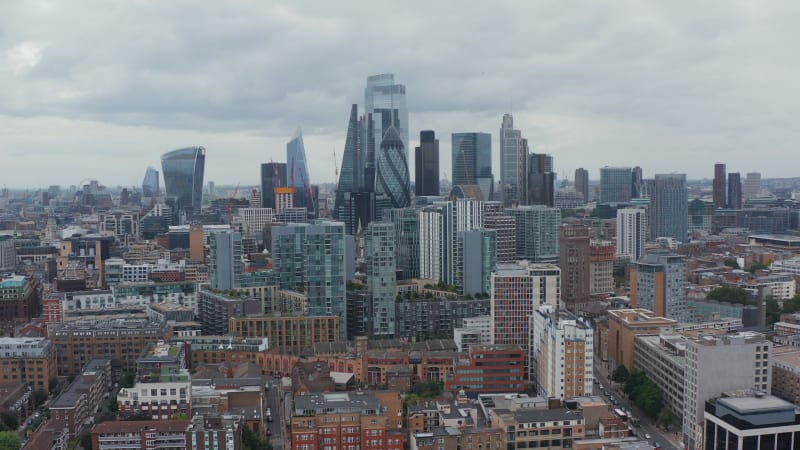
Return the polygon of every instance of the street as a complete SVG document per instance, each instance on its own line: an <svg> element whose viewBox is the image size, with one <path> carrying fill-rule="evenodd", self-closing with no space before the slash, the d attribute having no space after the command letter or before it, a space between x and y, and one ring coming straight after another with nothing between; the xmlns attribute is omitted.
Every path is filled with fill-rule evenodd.
<svg viewBox="0 0 800 450"><path fill-rule="evenodd" d="M604 363L600 362L595 365L595 377L601 384L594 384L594 395L602 395L600 388L604 388L606 391L605 399L608 400L608 392L619 402L617 406L611 405L612 408L620 408L631 412L636 417L640 419L640 426L635 428L635 433L643 440L648 433L651 437L649 440L650 444L657 443L660 450L682 450L683 446L681 445L679 436L676 437L674 432L665 432L655 425L654 421L644 414L645 413L625 397L621 385L616 388L611 388L615 383L611 382L608 377L608 372L601 367Z"/></svg>
<svg viewBox="0 0 800 450"><path fill-rule="evenodd" d="M270 408L273 421L268 423L268 428L271 432L271 436L269 437L269 441L275 450L283 450L284 446L284 432L282 408L280 398L281 394L280 383L275 379L269 379L270 387L267 393L267 406Z"/></svg>

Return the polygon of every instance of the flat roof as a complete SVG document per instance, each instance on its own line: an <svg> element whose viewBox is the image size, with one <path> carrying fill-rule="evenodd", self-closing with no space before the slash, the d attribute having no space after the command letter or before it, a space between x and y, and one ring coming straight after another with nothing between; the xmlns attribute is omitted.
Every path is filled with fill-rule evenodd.
<svg viewBox="0 0 800 450"><path fill-rule="evenodd" d="M747 396L749 397L723 397L717 399L717 403L721 404L729 408L744 414L749 414L774 410L780 410L795 409L795 405L772 395L766 395L762 397Z"/></svg>

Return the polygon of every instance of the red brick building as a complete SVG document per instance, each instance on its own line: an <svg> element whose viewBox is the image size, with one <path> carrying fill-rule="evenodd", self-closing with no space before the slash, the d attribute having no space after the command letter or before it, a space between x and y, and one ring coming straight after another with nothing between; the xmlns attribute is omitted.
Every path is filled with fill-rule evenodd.
<svg viewBox="0 0 800 450"><path fill-rule="evenodd" d="M463 390L468 394L525 392L525 353L521 348L515 345L472 345L468 356L455 361L453 368L453 375L445 384L445 389L452 392Z"/></svg>

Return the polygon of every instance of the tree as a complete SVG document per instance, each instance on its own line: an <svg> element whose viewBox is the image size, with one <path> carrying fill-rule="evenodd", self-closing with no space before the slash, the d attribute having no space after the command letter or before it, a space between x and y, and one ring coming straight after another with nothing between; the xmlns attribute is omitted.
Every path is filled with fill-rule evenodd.
<svg viewBox="0 0 800 450"><path fill-rule="evenodd" d="M134 371L128 370L124 372L120 381L120 386L124 388L132 388L134 384L135 380L135 375L136 375Z"/></svg>
<svg viewBox="0 0 800 450"><path fill-rule="evenodd" d="M119 407L118 402L116 397L112 396L109 403L109 411L115 414L118 412Z"/></svg>
<svg viewBox="0 0 800 450"><path fill-rule="evenodd" d="M759 262L754 262L750 267L748 270L749 272L754 274L756 271L760 270L764 270L769 268L769 266L763 263Z"/></svg>
<svg viewBox="0 0 800 450"><path fill-rule="evenodd" d="M612 374L612 380L616 383L626 383L628 380L630 375L628 370L624 365L620 365L616 367Z"/></svg>
<svg viewBox="0 0 800 450"><path fill-rule="evenodd" d="M791 299L784 301L782 312L787 314L794 313L800 311L800 295L796 295Z"/></svg>
<svg viewBox="0 0 800 450"><path fill-rule="evenodd" d="M247 426L242 426L242 438L243 448L246 450L271 450L272 448L271 444L267 441L268 442L263 441Z"/></svg>
<svg viewBox="0 0 800 450"><path fill-rule="evenodd" d="M668 430L670 426L675 424L676 419L670 408L663 408L658 416L657 423Z"/></svg>
<svg viewBox="0 0 800 450"><path fill-rule="evenodd" d="M21 447L21 439L16 431L4 431L0 433L0 450L19 450Z"/></svg>
<svg viewBox="0 0 800 450"><path fill-rule="evenodd" d="M707 299L722 302L728 302L734 304L739 304L746 305L751 303L747 293L744 289L732 286L722 286L712 290L707 296Z"/></svg>
<svg viewBox="0 0 800 450"><path fill-rule="evenodd" d="M81 434L79 438L79 440L81 447L85 450L91 450L93 449L92 438L91 433L86 432L82 434Z"/></svg>
<svg viewBox="0 0 800 450"><path fill-rule="evenodd" d="M732 258L726 258L723 262L724 266L730 267L734 269L738 269L740 268L736 259Z"/></svg>
<svg viewBox="0 0 800 450"><path fill-rule="evenodd" d="M776 299L769 295L766 299L766 317L767 325L771 325L780 320L781 308Z"/></svg>
<svg viewBox="0 0 800 450"><path fill-rule="evenodd" d="M19 423L18 416L13 410L7 410L0 413L0 421L10 430L15 430L19 427Z"/></svg>
<svg viewBox="0 0 800 450"><path fill-rule="evenodd" d="M37 390L33 392L33 396L34 404L37 408L46 402L49 396L47 392L43 390Z"/></svg>

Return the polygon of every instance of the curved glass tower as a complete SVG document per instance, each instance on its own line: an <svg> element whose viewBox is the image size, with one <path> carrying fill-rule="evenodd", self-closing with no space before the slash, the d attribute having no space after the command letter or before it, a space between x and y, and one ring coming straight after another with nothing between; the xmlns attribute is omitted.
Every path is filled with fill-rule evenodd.
<svg viewBox="0 0 800 450"><path fill-rule="evenodd" d="M166 194L177 199L180 209L196 211L201 211L205 155L205 148L201 146L195 146L171 151L163 154L161 158Z"/></svg>
<svg viewBox="0 0 800 450"><path fill-rule="evenodd" d="M146 171L142 184L142 197L155 197L159 195L159 172L153 168L154 167L149 166Z"/></svg>
<svg viewBox="0 0 800 450"><path fill-rule="evenodd" d="M391 203L391 208L404 208L410 206L410 190L409 169L404 146L401 136L396 127L389 127L383 137L376 159L376 194L385 196Z"/></svg>
<svg viewBox="0 0 800 450"><path fill-rule="evenodd" d="M301 129L299 127L287 144L288 186L295 188L294 207L305 207L313 216L314 210L313 199L309 198L311 184L307 167L307 163Z"/></svg>

